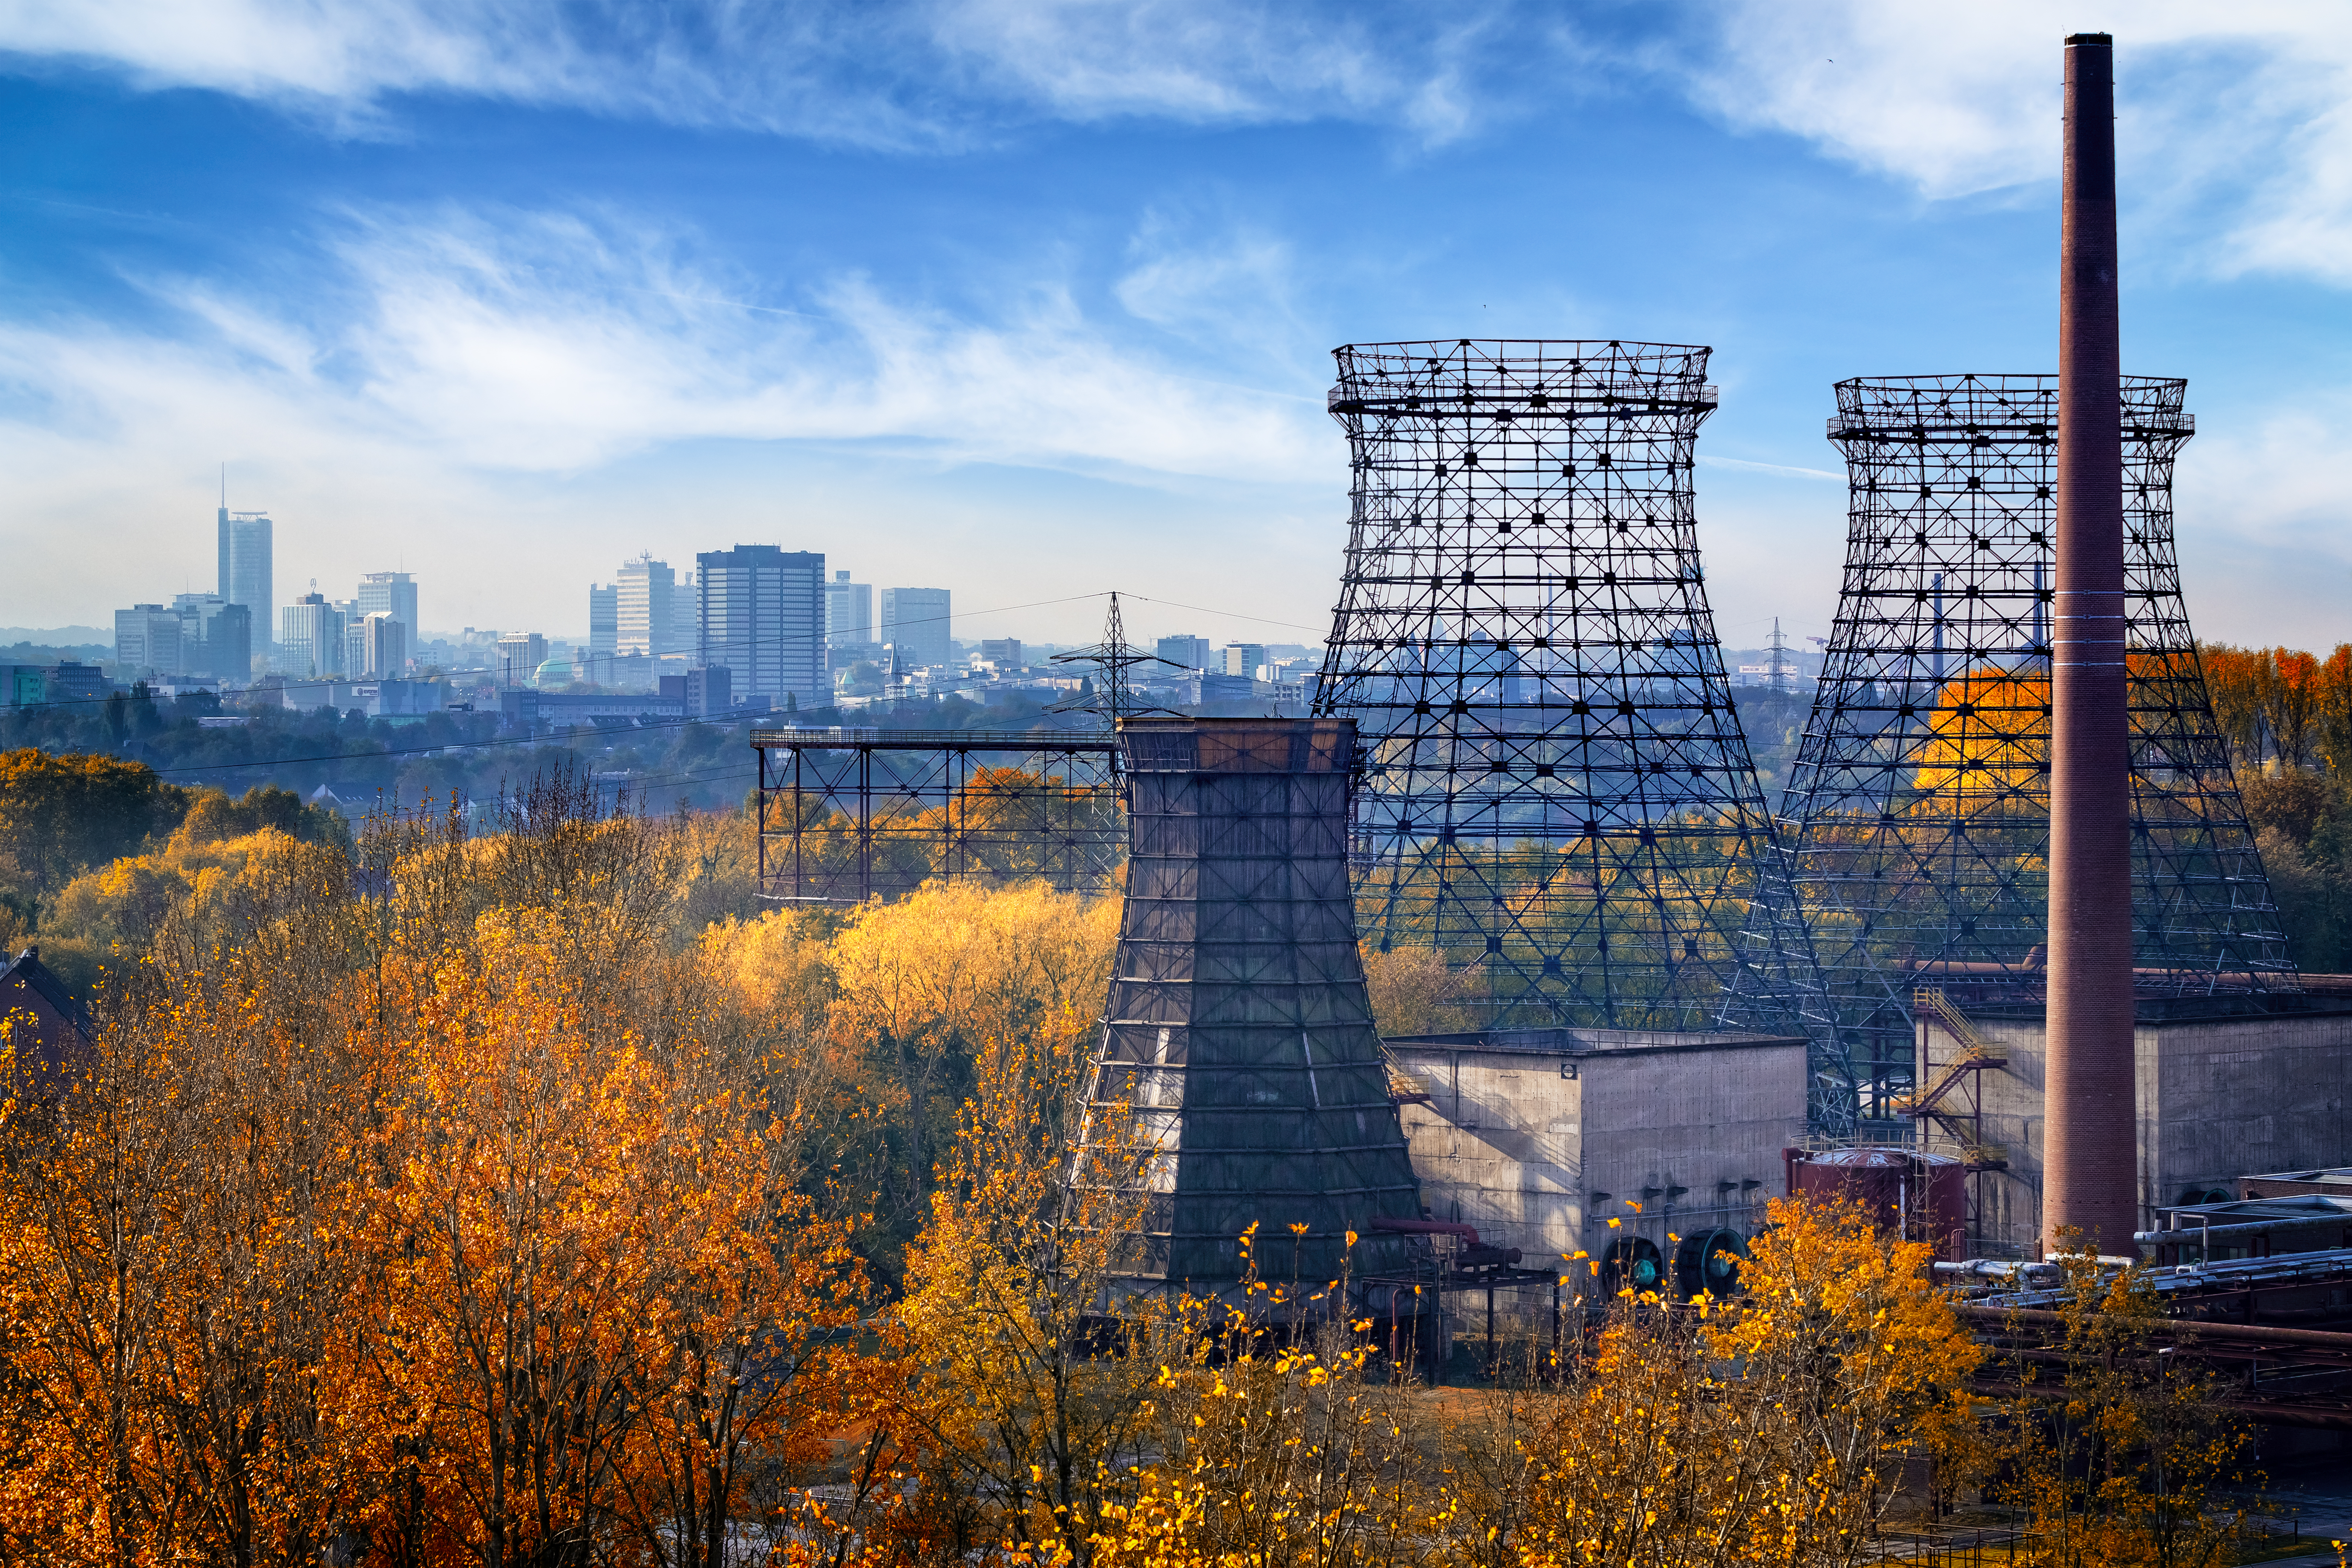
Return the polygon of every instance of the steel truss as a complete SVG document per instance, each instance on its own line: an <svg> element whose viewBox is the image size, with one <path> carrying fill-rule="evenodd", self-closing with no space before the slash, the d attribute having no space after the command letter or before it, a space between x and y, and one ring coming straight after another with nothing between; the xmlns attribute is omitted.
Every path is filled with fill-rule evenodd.
<svg viewBox="0 0 2352 1568"><path fill-rule="evenodd" d="M1117 741L1105 733L983 734L966 731L804 731L777 728L751 731L759 763L759 876L761 897L788 902L851 903L899 897L934 878L1000 881L1043 879L1065 889L1100 894L1117 889L1127 849Z"/></svg>
<svg viewBox="0 0 2352 1568"><path fill-rule="evenodd" d="M1772 889L1771 825L1738 721L1703 585L1691 484L1696 429L1717 403L1705 347L1595 342L1458 342L1343 346L1328 405L1351 439L1351 538L1315 711L1356 720L1369 754L1356 822L1359 919L1380 948L1424 943L1483 976L1484 1002L1497 1020L1697 1029L1729 1020L1783 1027L1804 1008L1802 935Z"/></svg>
<svg viewBox="0 0 2352 1568"><path fill-rule="evenodd" d="M1911 988L1928 981L1969 1005L2039 998L2047 888L2049 653L2057 378L2025 375L1859 378L1841 383L1828 433L1849 464L1850 535L1843 593L1818 694L1784 799L1780 834L1811 931L1804 954L1817 959L1843 1031L1854 1042L1866 1102L1895 1103L1912 1073ZM2180 379L2124 378L2125 483L2137 983L2143 995L2297 989L2268 888L2212 713L2181 596L2170 496L2174 455L2194 431Z"/></svg>

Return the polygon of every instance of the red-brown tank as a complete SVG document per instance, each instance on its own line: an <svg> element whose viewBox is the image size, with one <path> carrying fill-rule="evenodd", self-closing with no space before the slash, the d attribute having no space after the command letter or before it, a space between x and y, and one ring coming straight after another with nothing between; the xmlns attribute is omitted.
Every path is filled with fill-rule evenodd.
<svg viewBox="0 0 2352 1568"><path fill-rule="evenodd" d="M1965 1255L1965 1166L1954 1157L1888 1148L1857 1147L1822 1152L1786 1151L1790 1194L1826 1202L1843 1197L1861 1205L1881 1228L1899 1228L1906 1239L1931 1244L1937 1258L1956 1262Z"/></svg>

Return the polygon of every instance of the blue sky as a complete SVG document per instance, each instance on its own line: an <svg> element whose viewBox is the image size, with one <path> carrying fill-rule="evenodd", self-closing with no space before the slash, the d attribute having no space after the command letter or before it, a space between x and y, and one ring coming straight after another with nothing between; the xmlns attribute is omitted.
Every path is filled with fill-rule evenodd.
<svg viewBox="0 0 2352 1568"><path fill-rule="evenodd" d="M908 5L291 0L0 4L0 460L6 468L0 625L106 624L113 607L213 584L212 506L224 460L232 506L274 512L279 597L389 567L418 574L425 624L583 632L586 585L642 548L677 562L741 541L819 550L867 582L951 586L961 635L1089 638L1107 587L1137 595L1130 631L1286 640L1327 624L1347 517L1345 447L1322 407L1336 343L1433 336L1609 337L1710 343L1725 401L1700 438L1699 521L1726 641L1826 632L1843 559L1844 489L1822 432L1835 379L1854 374L2045 370L2054 362L2057 111L2064 31L2118 32L2127 370L2188 376L2200 430L2180 464L2179 526L2191 616L2207 637L2327 646L2352 637L2345 493L2352 388L2352 6L2147 4L2067 16L2043 5L1722 0L1703 5L941 0Z"/></svg>

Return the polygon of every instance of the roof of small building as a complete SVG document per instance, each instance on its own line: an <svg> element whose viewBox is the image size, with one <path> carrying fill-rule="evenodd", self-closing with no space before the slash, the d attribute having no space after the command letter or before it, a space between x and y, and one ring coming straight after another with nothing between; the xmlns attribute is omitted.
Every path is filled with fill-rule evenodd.
<svg viewBox="0 0 2352 1568"><path fill-rule="evenodd" d="M23 984L87 1040L96 1035L96 1019L60 978L39 961L37 947L28 946L11 959L0 949L0 984L10 983Z"/></svg>

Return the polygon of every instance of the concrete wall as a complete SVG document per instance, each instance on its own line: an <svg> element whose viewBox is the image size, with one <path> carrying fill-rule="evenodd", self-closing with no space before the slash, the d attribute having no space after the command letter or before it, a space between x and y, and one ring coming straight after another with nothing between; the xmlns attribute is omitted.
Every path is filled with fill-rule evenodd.
<svg viewBox="0 0 2352 1568"><path fill-rule="evenodd" d="M1805 1050L1802 1041L1764 1036L1565 1030L1388 1042L1392 1059L1430 1091L1433 1100L1401 1110L1412 1163L1431 1217L1476 1226L1484 1241L1524 1249L1528 1267L1546 1267L1580 1249L1599 1256L1612 1237L1605 1222L1615 1216L1673 1257L1669 1236L1720 1223L1752 1234L1765 1197L1784 1194L1783 1149L1800 1142L1805 1131Z"/></svg>
<svg viewBox="0 0 2352 1568"><path fill-rule="evenodd" d="M2136 1098L2138 1118L2140 1228L2153 1228L2156 1206L2179 1203L2190 1189L2234 1188L2242 1173L2352 1163L2352 1011L2263 1017L2171 1018L2141 1022L2136 1029ZM2000 1145L2008 1169L1986 1174L1979 1186L1979 1239L2029 1250L2038 1237L2043 1167L2044 1025L2038 1019L1976 1018L1975 1027L2008 1065L1980 1072L1985 1142ZM1916 1037L1926 1083L1957 1055L1954 1042L1939 1028L1921 1025ZM1955 1113L1969 1109L1965 1082L1938 1105ZM1928 1148L1957 1152L1956 1145L1938 1129Z"/></svg>

